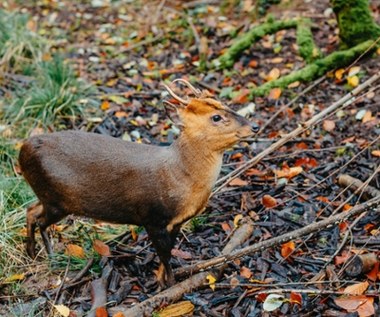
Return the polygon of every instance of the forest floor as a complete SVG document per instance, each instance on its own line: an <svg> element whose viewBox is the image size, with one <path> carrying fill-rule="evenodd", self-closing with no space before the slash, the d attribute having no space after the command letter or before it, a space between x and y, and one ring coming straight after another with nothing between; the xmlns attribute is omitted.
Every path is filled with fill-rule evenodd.
<svg viewBox="0 0 380 317"><path fill-rule="evenodd" d="M10 12L29 13L27 28L48 41L49 50L42 58L49 61L53 54L60 53L74 70L76 76L92 86L78 102L82 105L80 116L60 116L47 123L42 117L12 122L2 120L0 127L2 146L9 151L1 156L13 166L4 173L3 184L10 181L18 183L10 193L2 189L1 204L17 195L23 198L0 213L0 238L0 316L60 316L66 314L53 306L62 304L70 309L70 316L81 316L91 308L90 283L108 269L109 282L107 289L108 306L129 307L158 293L154 271L158 265L158 259L144 228L112 225L71 217L54 226L51 233L56 255L48 260L39 238L41 251L35 260L28 259L24 250L26 205L36 200L17 174L17 150L22 139L31 134L66 129L79 129L148 144L168 145L178 134L163 110L162 100L165 96L161 83L184 77L200 88L209 90L220 100L237 111L249 105L256 110L249 118L263 127L258 136L249 143L240 144L225 153L221 177L227 174L339 99L379 70L380 52L359 60L351 69L359 82L348 79L347 73L333 72L317 83L298 83L286 90L249 101L248 88L303 67L304 61L298 56L294 29L284 30L264 38L245 52L230 70L201 70L199 51L206 53L209 63L231 44L234 34L241 33L260 22L251 13L250 1L240 1L241 5L220 5L218 1L209 1L206 5L191 1L55 1L41 0L29 5L6 0L0 7ZM344 202L344 213L361 202L362 197L337 183L338 175L348 174L380 190L380 176L374 172L380 163L380 96L378 87L364 93L349 107L339 111L275 151L215 194L210 200L205 213L186 224L179 235L173 252L172 267L177 268L218 256L239 224L239 219L247 217L254 221L254 232L242 247L289 232L328 217ZM286 244L266 249L230 262L214 285L207 285L183 296L183 300L194 304L190 316L361 316L380 315L379 299L380 281L379 265L380 213L370 212L305 237L296 237ZM277 19L302 16L312 18L314 41L325 55L338 49L339 40L336 21L327 1L300 1L287 1L269 10ZM16 85L28 86L34 79L25 72L13 72L11 66L0 80L0 107L8 105ZM371 254L375 259L368 270L354 277L347 274L351 256ZM269 313L262 307L269 294L281 294L278 307ZM68 289L64 287L89 263L87 273ZM372 9L375 19L380 23L380 4L373 0ZM103 256L108 244L111 256ZM304 89L313 85L309 92L303 93ZM297 96L291 106L284 106Z"/></svg>

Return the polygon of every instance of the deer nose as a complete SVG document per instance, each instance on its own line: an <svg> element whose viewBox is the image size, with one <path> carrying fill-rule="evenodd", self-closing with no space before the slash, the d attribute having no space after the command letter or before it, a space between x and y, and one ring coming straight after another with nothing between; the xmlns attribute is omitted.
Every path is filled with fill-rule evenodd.
<svg viewBox="0 0 380 317"><path fill-rule="evenodd" d="M257 124L253 122L252 124L251 122L251 128L252 132L257 133L259 132L260 128L261 127Z"/></svg>

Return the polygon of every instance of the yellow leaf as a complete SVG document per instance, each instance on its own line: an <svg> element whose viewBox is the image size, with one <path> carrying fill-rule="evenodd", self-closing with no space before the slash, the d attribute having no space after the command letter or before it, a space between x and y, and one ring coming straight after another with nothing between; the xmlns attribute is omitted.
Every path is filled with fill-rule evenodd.
<svg viewBox="0 0 380 317"><path fill-rule="evenodd" d="M348 77L352 77L356 75L360 72L361 69L360 66L353 66L355 67L351 67L348 72Z"/></svg>
<svg viewBox="0 0 380 317"><path fill-rule="evenodd" d="M365 123L372 120L373 119L372 114L372 112L368 110L367 110L362 119L362 123Z"/></svg>
<svg viewBox="0 0 380 317"><path fill-rule="evenodd" d="M341 69L336 70L335 73L335 78L339 80L341 80L345 71L342 67Z"/></svg>
<svg viewBox="0 0 380 317"><path fill-rule="evenodd" d="M25 278L25 274L23 273L19 274L15 274L10 276L6 278L5 282L8 283L12 282L17 281L23 280Z"/></svg>
<svg viewBox="0 0 380 317"><path fill-rule="evenodd" d="M376 51L377 55L380 55L380 46Z"/></svg>
<svg viewBox="0 0 380 317"><path fill-rule="evenodd" d="M289 89L293 88L297 88L300 84L300 81L296 81L292 83L287 86Z"/></svg>
<svg viewBox="0 0 380 317"><path fill-rule="evenodd" d="M206 275L208 276L206 277L209 283L210 288L214 291L215 289L215 285L216 279L213 275L209 274L210 275Z"/></svg>
<svg viewBox="0 0 380 317"><path fill-rule="evenodd" d="M241 214L239 214L235 216L234 219L233 224L234 222L234 226L236 229L239 225L239 221L243 218L243 215Z"/></svg>
<svg viewBox="0 0 380 317"><path fill-rule="evenodd" d="M68 317L70 314L70 310L67 306L63 305L54 305L54 307L58 312L61 316L66 317Z"/></svg>
<svg viewBox="0 0 380 317"><path fill-rule="evenodd" d="M85 258L85 256L84 249L81 247L77 245L72 244L68 244L66 248L65 254L67 255L76 257L81 258Z"/></svg>
<svg viewBox="0 0 380 317"><path fill-rule="evenodd" d="M281 170L276 170L274 171L277 177L280 178L285 178L283 177L290 179L294 177L303 172L303 168L300 166L296 166L298 167L292 167L287 169Z"/></svg>
<svg viewBox="0 0 380 317"><path fill-rule="evenodd" d="M362 295L367 289L369 285L369 284L366 280L365 282L354 284L349 286L344 289L344 293L346 294L355 295Z"/></svg>
<svg viewBox="0 0 380 317"><path fill-rule="evenodd" d="M348 77L347 79L347 83L353 88L357 87L359 83L359 79L358 76L354 75L356 76Z"/></svg>
<svg viewBox="0 0 380 317"><path fill-rule="evenodd" d="M192 314L192 313L194 309L194 305L189 301L183 301L170 305L166 307L158 313L159 317L179 317Z"/></svg>

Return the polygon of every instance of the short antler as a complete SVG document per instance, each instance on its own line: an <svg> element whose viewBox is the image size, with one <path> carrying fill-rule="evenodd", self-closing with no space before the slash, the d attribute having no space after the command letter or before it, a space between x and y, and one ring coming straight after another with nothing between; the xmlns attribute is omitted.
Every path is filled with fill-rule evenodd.
<svg viewBox="0 0 380 317"><path fill-rule="evenodd" d="M183 79L179 78L177 79L176 79L171 83L179 82L185 85L193 92L196 97L200 97L202 93L199 89L196 88L187 81Z"/></svg>
<svg viewBox="0 0 380 317"><path fill-rule="evenodd" d="M178 101L182 104L187 105L189 102L188 98L187 100L186 100L182 98L175 94L171 88L165 84L162 84L168 92L174 99Z"/></svg>

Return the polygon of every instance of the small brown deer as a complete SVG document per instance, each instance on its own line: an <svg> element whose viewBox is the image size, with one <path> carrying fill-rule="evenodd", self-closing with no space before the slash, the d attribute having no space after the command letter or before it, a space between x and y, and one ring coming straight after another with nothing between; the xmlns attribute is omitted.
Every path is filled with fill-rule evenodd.
<svg viewBox="0 0 380 317"><path fill-rule="evenodd" d="M138 144L96 134L74 131L59 132L32 137L23 144L18 158L23 175L40 201L27 210L27 241L26 248L28 255L35 258L35 229L38 224L47 253L51 254L52 250L46 229L50 225L56 223L69 214L88 217L113 223L141 225L145 227L161 261L159 269L158 280L161 285L171 285L175 282L173 273L170 265L171 251L180 227L184 222L202 212L206 205L221 168L223 152L242 139L251 136L258 131L258 126L254 124L214 99L190 85L186 80L178 79L190 88L196 97L184 99L176 95L169 87L165 86L169 93L178 103L175 107L181 122L181 133L177 140L169 146L158 146Z"/></svg>

